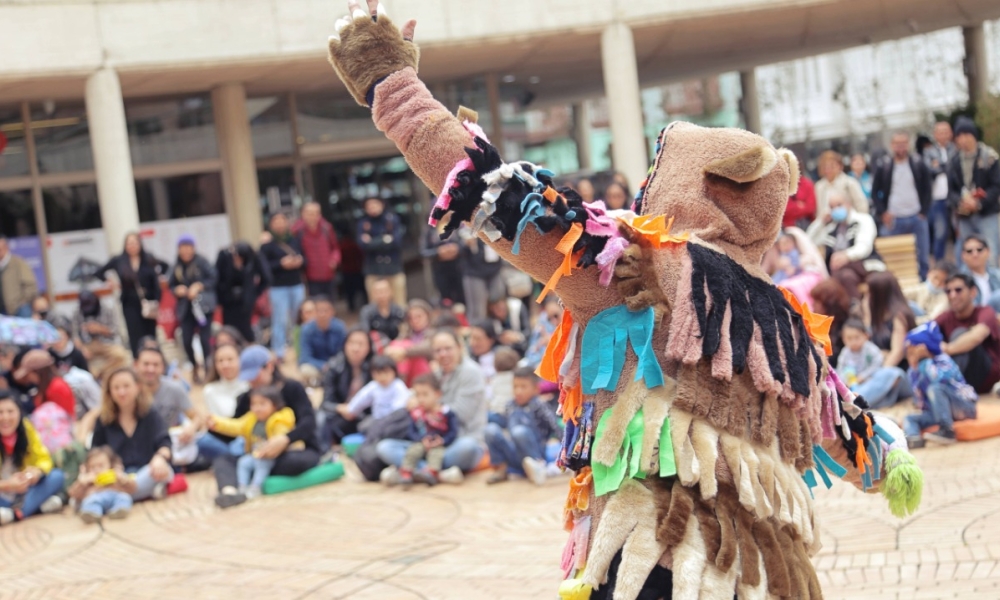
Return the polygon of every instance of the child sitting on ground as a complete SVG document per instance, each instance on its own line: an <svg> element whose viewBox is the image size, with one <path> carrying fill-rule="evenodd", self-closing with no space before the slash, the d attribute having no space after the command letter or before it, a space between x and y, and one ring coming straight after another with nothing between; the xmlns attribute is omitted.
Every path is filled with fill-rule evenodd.
<svg viewBox="0 0 1000 600"><path fill-rule="evenodd" d="M940 261L928 271L927 279L924 285L907 290L905 294L916 314L919 322L923 320L932 320L950 308L945 288L945 282L954 274L958 272L958 268L952 263L945 261Z"/></svg>
<svg viewBox="0 0 1000 600"><path fill-rule="evenodd" d="M777 263L777 269L772 276L772 280L775 284L779 284L783 281L800 274L800 255L794 236L787 234L782 234L777 241L777 248L779 252L779 257Z"/></svg>
<svg viewBox="0 0 1000 600"><path fill-rule="evenodd" d="M123 519L128 515L133 505L132 495L137 487L133 477L125 473L122 461L109 446L99 446L88 451L85 461L80 470L80 474L68 491L69 496L77 501L81 519L87 524L99 522L104 516L114 519Z"/></svg>
<svg viewBox="0 0 1000 600"><path fill-rule="evenodd" d="M458 423L455 413L441 403L442 390L440 381L434 374L426 374L414 379L413 389L416 405L410 412L411 422L408 438L413 441L406 451L399 472L399 478L389 484L399 483L407 487L415 482L428 484L432 486L438 483L437 477L442 469L446 447L456 440L458 429ZM426 459L426 468L418 469L419 462Z"/></svg>
<svg viewBox="0 0 1000 600"><path fill-rule="evenodd" d="M956 441L953 423L957 421L976 418L978 396L975 390L967 384L959 368L950 356L941 352L942 334L936 322L932 321L911 330L906 337L906 355L910 366L909 373L910 382L915 396L914 401L922 413L907 415L904 422L904 429L910 449L924 447L926 439L941 444L952 444ZM921 432L936 425L938 431L921 434Z"/></svg>
<svg viewBox="0 0 1000 600"><path fill-rule="evenodd" d="M491 421L498 415L502 415L506 409L506 405L513 396L513 386L514 372L517 368L520 357L516 351L508 347L498 347L495 352L494 361L496 372L491 382L492 392L489 409L489 417Z"/></svg>
<svg viewBox="0 0 1000 600"><path fill-rule="evenodd" d="M843 377L848 386L853 388L869 379L883 365L883 355L877 345L870 341L867 328L861 320L853 318L847 320L843 326L841 334L844 346L838 357L837 370Z"/></svg>
<svg viewBox="0 0 1000 600"><path fill-rule="evenodd" d="M494 421L487 424L485 436L493 472L487 480L487 484L496 484L507 480L511 472L524 475L534 483L540 485L546 481L547 471L544 455L546 442L561 435L560 426L554 413L538 399L539 378L530 367L521 367L514 372L513 399L507 404L504 414Z"/></svg>
<svg viewBox="0 0 1000 600"><path fill-rule="evenodd" d="M265 388L250 390L250 411L238 418L209 417L209 426L212 431L228 436L244 438L246 453L237 460L237 482L240 492L250 499L260 495L263 484L274 466L275 460L260 457L259 448L268 440L281 435L287 435L295 426L295 415L291 408L285 406L279 386L269 386ZM304 449L304 443L300 441L290 445L288 449Z"/></svg>
<svg viewBox="0 0 1000 600"><path fill-rule="evenodd" d="M364 386L346 403L337 405L338 415L348 421L356 421L370 409L370 417L366 417L355 429L364 433L371 421L380 419L394 411L405 406L410 395L410 391L398 376L396 361L387 356L379 355L371 359L370 370L372 380Z"/></svg>

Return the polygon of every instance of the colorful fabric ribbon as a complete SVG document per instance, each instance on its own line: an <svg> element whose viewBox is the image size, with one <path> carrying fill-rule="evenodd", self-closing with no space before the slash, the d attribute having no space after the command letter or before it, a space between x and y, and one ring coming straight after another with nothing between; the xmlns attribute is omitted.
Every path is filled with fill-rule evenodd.
<svg viewBox="0 0 1000 600"><path fill-rule="evenodd" d="M832 342L830 336L830 330L833 323L833 317L831 317L812 312L807 305L800 303L798 299L791 291L784 287L778 286L778 288L795 311L802 316L805 328L812 340L816 343L822 345L827 356L833 356Z"/></svg>
<svg viewBox="0 0 1000 600"><path fill-rule="evenodd" d="M667 221L665 215L645 215L636 217L630 221L624 218L620 220L640 238L644 239L654 248L660 248L671 245L686 243L689 237L689 233L684 233L679 236L673 236L670 232L673 222L673 216Z"/></svg>
<svg viewBox="0 0 1000 600"><path fill-rule="evenodd" d="M664 384L663 374L653 349L652 342L655 315L652 307L632 312L624 304L598 313L588 323L583 336L581 351L581 377L584 394L594 394L601 389L612 391L616 388L624 365L628 343L631 342L633 350L638 358L635 380L644 379L648 389Z"/></svg>
<svg viewBox="0 0 1000 600"><path fill-rule="evenodd" d="M592 465L595 495L600 496L617 490L626 477L642 479L646 476L641 467L641 451L643 440L643 416L641 408L633 417L627 426L622 446L613 464L609 466L601 464L595 461ZM610 408L604 412L598 424L595 436L596 441L603 437L609 420L614 409Z"/></svg>
<svg viewBox="0 0 1000 600"><path fill-rule="evenodd" d="M518 256L520 249L520 242L522 233L529 223L535 224L537 230L536 219L545 215L545 208L542 203L543 197L540 193L533 192L524 197L521 203L521 207L522 217L518 224L512 248L512 253Z"/></svg>
<svg viewBox="0 0 1000 600"><path fill-rule="evenodd" d="M559 370L570 343L573 322L573 318L569 310L564 310L560 323L550 337L541 361L535 372L542 379L555 383L559 383Z"/></svg>
<svg viewBox="0 0 1000 600"><path fill-rule="evenodd" d="M574 222L568 231L564 235L556 246L555 250L564 256L563 260L559 268L554 272L536 300L540 305L549 292L553 290L563 276L571 275L574 262L573 257L573 248L582 235L584 230L583 225L578 222ZM555 192L550 188L546 188L544 196L547 197L549 191Z"/></svg>

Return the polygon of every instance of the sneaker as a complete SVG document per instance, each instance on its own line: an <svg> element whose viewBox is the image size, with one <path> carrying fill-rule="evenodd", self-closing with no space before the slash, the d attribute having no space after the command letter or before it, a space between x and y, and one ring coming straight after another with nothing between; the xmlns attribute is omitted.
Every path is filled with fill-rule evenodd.
<svg viewBox="0 0 1000 600"><path fill-rule="evenodd" d="M126 518L130 512L129 509L124 508L120 508L110 512L107 516L111 519L116 520L120 520Z"/></svg>
<svg viewBox="0 0 1000 600"><path fill-rule="evenodd" d="M906 439L907 445L909 450L923 448L926 446L926 442L921 435L916 435L914 436L907 436Z"/></svg>
<svg viewBox="0 0 1000 600"><path fill-rule="evenodd" d="M935 432L931 432L924 434L924 438L929 441L939 444L946 445L952 445L957 441L953 430L949 429L940 428Z"/></svg>
<svg viewBox="0 0 1000 600"><path fill-rule="evenodd" d="M216 505L220 508L225 509L237 506L247 501L246 495L242 493L235 493L231 494L219 494L214 500Z"/></svg>
<svg viewBox="0 0 1000 600"><path fill-rule="evenodd" d="M486 485L493 485L508 481L509 479L509 474L505 465L500 468L494 469L486 481Z"/></svg>
<svg viewBox="0 0 1000 600"><path fill-rule="evenodd" d="M557 477L562 476L567 474L567 472L562 470L555 462L546 464L546 473L547 477Z"/></svg>
<svg viewBox="0 0 1000 600"><path fill-rule="evenodd" d="M525 457L522 462L522 466L528 479L536 485L543 485L547 479L545 462L529 457Z"/></svg>
<svg viewBox="0 0 1000 600"><path fill-rule="evenodd" d="M246 490L244 495L248 500L252 500L258 497L262 494L261 488L254 486L249 486Z"/></svg>
<svg viewBox="0 0 1000 600"><path fill-rule="evenodd" d="M450 484L461 484L464 480L464 475L461 470L456 465L443 470L439 473L437 478L439 482Z"/></svg>
<svg viewBox="0 0 1000 600"><path fill-rule="evenodd" d="M151 494L151 498L155 500L160 500L164 499L167 495L167 484L163 482L156 484L153 489Z"/></svg>
<svg viewBox="0 0 1000 600"><path fill-rule="evenodd" d="M57 495L52 495L41 504L39 509L42 514L52 514L61 511L64 505L62 498Z"/></svg>
<svg viewBox="0 0 1000 600"><path fill-rule="evenodd" d="M90 524L99 523L101 520L101 516L95 513L85 511L80 513L80 517L82 521L86 524Z"/></svg>
<svg viewBox="0 0 1000 600"><path fill-rule="evenodd" d="M434 473L427 469L419 469L414 472L412 478L414 482L426 484L430 486L434 486L438 484L438 480Z"/></svg>
<svg viewBox="0 0 1000 600"><path fill-rule="evenodd" d="M398 485L400 482L400 476L398 468L394 466L389 466L381 471L379 478L380 482L389 486Z"/></svg>
<svg viewBox="0 0 1000 600"><path fill-rule="evenodd" d="M14 511L10 508L4 507L0 507L0 526L10 524L16 520L16 516Z"/></svg>

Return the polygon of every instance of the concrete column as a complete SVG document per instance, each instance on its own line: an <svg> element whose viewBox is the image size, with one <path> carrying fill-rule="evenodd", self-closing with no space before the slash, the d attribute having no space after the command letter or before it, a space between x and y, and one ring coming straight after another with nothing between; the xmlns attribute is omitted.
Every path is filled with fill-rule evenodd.
<svg viewBox="0 0 1000 600"><path fill-rule="evenodd" d="M106 235L109 253L116 254L122 252L122 244L126 234L139 229L139 219L122 92L117 74L112 68L104 67L89 77L86 83L85 92L86 107L103 228Z"/></svg>
<svg viewBox="0 0 1000 600"><path fill-rule="evenodd" d="M967 80L970 102L975 102L987 98L989 79L988 64L983 22L970 27L963 27L963 32L965 51L964 67Z"/></svg>
<svg viewBox="0 0 1000 600"><path fill-rule="evenodd" d="M636 189L646 176L649 160L643 126L643 118L635 50L632 32L624 23L616 22L607 26L601 34L602 69L612 137L612 161L614 169L624 173L632 190Z"/></svg>
<svg viewBox="0 0 1000 600"><path fill-rule="evenodd" d="M212 102L217 139L223 166L223 183L226 207L234 240L242 240L255 244L263 228L259 197L259 189L249 121L246 106L245 91L241 83L227 83L212 90Z"/></svg>
<svg viewBox="0 0 1000 600"><path fill-rule="evenodd" d="M740 71L740 79L742 95L740 103L740 108L743 116L745 129L754 133L761 134L761 126L756 77L754 69Z"/></svg>
<svg viewBox="0 0 1000 600"><path fill-rule="evenodd" d="M590 137L591 135L591 116L588 101L584 100L573 104L573 134L577 149L579 169L583 171L587 171L591 169L591 160L592 146Z"/></svg>

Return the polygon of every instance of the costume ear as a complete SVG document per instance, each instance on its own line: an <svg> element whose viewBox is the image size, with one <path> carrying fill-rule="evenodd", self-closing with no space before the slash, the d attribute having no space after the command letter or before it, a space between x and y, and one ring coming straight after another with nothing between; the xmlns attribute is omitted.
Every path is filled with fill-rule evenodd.
<svg viewBox="0 0 1000 600"><path fill-rule="evenodd" d="M789 150L785 148L777 149L778 156L785 160L789 168L789 196L794 195L797 191L800 179L800 170L799 163L795 155Z"/></svg>
<svg viewBox="0 0 1000 600"><path fill-rule="evenodd" d="M777 157L774 151L769 146L760 145L726 158L715 160L704 167L704 173L710 174L725 178L738 183L747 183L761 179L771 171L777 163Z"/></svg>

